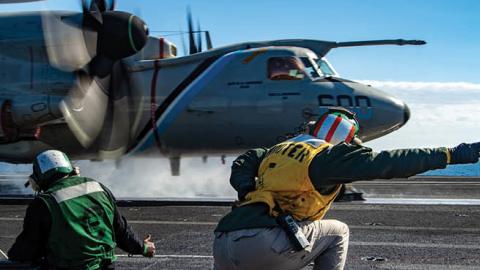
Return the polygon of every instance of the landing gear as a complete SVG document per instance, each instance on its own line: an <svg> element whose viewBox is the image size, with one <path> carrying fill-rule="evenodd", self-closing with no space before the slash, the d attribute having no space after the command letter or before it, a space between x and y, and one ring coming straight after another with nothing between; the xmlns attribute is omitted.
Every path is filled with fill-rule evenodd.
<svg viewBox="0 0 480 270"><path fill-rule="evenodd" d="M169 158L171 171L171 175L174 176L179 176L180 174L180 156L173 156Z"/></svg>

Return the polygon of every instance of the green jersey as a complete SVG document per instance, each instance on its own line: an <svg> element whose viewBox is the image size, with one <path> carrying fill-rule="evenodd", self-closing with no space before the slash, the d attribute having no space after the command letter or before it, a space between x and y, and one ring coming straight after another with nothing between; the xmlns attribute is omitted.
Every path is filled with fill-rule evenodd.
<svg viewBox="0 0 480 270"><path fill-rule="evenodd" d="M112 198L107 194L99 183L91 179L80 177L68 177L57 181L51 185L49 189L39 196L46 204L51 215L52 224L47 245L48 262L58 267L73 269L99 269L103 261L112 261L116 259L114 254L115 244L113 225L115 206Z"/></svg>

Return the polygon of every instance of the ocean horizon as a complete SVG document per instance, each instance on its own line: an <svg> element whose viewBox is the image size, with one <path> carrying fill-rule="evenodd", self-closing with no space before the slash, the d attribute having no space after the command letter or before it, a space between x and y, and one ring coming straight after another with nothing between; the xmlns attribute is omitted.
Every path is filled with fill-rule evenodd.
<svg viewBox="0 0 480 270"><path fill-rule="evenodd" d="M419 175L440 176L461 176L480 177L480 163L476 163L474 164L450 165L445 168L446 169L432 170L427 172Z"/></svg>
<svg viewBox="0 0 480 270"><path fill-rule="evenodd" d="M461 176L476 177L480 177L480 162L473 164L452 165L446 166L448 167L444 169L432 170L418 175L435 176ZM31 172L31 165L27 164L12 164L8 163L0 162L0 174L10 174L19 173L27 174Z"/></svg>

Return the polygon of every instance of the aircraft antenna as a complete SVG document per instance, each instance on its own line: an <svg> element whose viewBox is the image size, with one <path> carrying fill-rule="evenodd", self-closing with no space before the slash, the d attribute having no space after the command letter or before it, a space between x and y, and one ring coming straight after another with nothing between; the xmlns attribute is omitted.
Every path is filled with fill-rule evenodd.
<svg viewBox="0 0 480 270"><path fill-rule="evenodd" d="M207 44L207 49L209 50L213 48L212 42L211 39L209 32L210 31L205 31L205 37Z"/></svg>
<svg viewBox="0 0 480 270"><path fill-rule="evenodd" d="M192 18L191 12L189 6L187 9L187 14L188 30L190 51L188 52L191 54L197 53L197 47L195 43Z"/></svg>
<svg viewBox="0 0 480 270"><path fill-rule="evenodd" d="M198 19L197 22L198 27L197 36L197 50L198 52L202 52L202 33L200 23Z"/></svg>

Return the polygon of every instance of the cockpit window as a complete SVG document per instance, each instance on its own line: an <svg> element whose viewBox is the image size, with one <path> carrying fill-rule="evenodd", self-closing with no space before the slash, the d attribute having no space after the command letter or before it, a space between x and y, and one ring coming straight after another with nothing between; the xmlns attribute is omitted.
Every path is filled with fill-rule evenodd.
<svg viewBox="0 0 480 270"><path fill-rule="evenodd" d="M274 80L301 80L305 78L304 68L305 68L302 62L298 58L294 57L273 57L268 60L268 75L269 79Z"/></svg>
<svg viewBox="0 0 480 270"><path fill-rule="evenodd" d="M332 69L327 61L323 59L317 59L317 64L324 76L335 76L337 75L335 71Z"/></svg>
<svg viewBox="0 0 480 270"><path fill-rule="evenodd" d="M305 67L305 72L310 75L310 76L312 79L316 79L320 77L320 75L317 70L316 65L316 63L312 63L312 62L309 58L305 57L302 57L300 58Z"/></svg>

